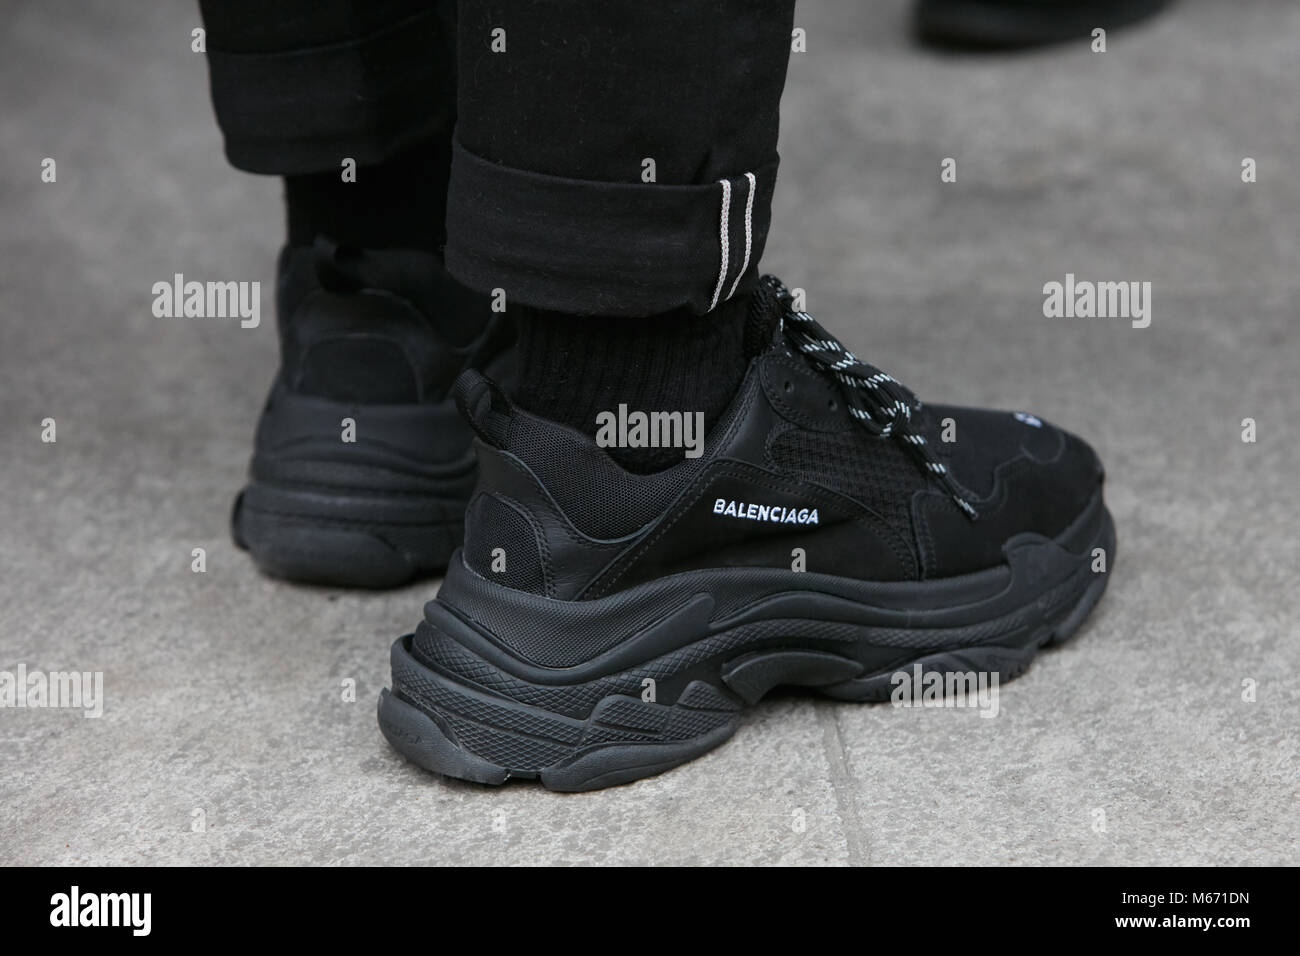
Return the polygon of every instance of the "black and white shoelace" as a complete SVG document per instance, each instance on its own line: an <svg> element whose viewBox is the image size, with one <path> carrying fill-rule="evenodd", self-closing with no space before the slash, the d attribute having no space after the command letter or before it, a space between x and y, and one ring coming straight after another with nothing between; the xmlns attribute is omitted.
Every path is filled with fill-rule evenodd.
<svg viewBox="0 0 1300 956"><path fill-rule="evenodd" d="M922 469L941 484L958 507L973 521L979 514L944 464L940 461L925 437L913 428L913 413L921 409L921 403L911 391L885 372L859 359L809 314L792 308L793 297L778 278L768 275L760 281L781 305L782 330L791 345L840 385L848 410L855 420L871 434L882 439L894 438L910 449Z"/></svg>

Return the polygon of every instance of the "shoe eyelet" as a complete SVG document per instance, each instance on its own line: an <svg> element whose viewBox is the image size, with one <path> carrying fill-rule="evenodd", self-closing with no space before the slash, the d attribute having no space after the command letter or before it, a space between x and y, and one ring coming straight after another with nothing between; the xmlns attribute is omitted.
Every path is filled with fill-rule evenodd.
<svg viewBox="0 0 1300 956"><path fill-rule="evenodd" d="M833 412L837 411L839 407L837 402L833 399L828 400L828 406L829 410Z"/></svg>
<svg viewBox="0 0 1300 956"><path fill-rule="evenodd" d="M783 383L783 388L786 393L791 393L793 390L793 385L791 381L787 380Z"/></svg>

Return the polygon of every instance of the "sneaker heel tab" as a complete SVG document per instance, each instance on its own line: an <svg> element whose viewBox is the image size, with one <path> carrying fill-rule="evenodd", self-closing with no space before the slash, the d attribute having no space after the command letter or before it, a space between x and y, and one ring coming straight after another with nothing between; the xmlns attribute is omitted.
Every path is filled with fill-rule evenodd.
<svg viewBox="0 0 1300 956"><path fill-rule="evenodd" d="M462 417L470 426L480 439L496 448L504 448L507 438L513 405L503 390L495 383L474 369L466 369L457 379L453 387L452 396Z"/></svg>

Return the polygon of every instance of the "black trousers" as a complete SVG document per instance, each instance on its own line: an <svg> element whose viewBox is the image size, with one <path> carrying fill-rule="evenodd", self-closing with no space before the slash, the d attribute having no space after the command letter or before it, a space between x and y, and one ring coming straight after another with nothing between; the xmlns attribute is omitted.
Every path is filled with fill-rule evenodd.
<svg viewBox="0 0 1300 956"><path fill-rule="evenodd" d="M363 165L385 162L413 144L434 142L451 153L446 216L448 269L465 284L484 293L503 288L510 302L570 313L639 316L687 307L699 313L752 288L766 237L777 164L778 116L791 39L793 0L513 0L380 0L199 0L205 24L213 103L231 164L248 172L287 175L339 170L344 157Z"/></svg>

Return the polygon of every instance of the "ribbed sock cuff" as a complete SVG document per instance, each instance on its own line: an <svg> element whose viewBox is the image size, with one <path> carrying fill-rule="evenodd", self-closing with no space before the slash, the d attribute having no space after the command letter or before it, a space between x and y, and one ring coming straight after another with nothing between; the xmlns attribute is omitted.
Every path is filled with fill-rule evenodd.
<svg viewBox="0 0 1300 956"><path fill-rule="evenodd" d="M520 377L515 398L524 409L590 434L597 432L597 415L626 405L629 411L703 413L706 431L729 405L744 375L748 361L745 339L750 297L738 297L701 316L684 309L642 318L608 318L570 315L522 307L517 313ZM624 467L637 472L655 471L682 460L681 448L609 448L610 455Z"/></svg>

